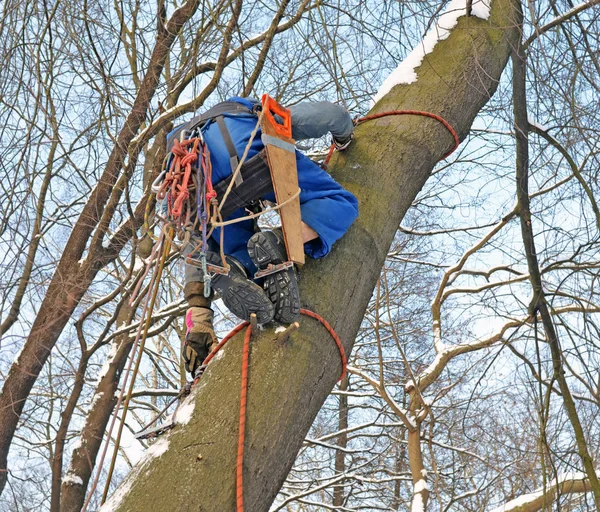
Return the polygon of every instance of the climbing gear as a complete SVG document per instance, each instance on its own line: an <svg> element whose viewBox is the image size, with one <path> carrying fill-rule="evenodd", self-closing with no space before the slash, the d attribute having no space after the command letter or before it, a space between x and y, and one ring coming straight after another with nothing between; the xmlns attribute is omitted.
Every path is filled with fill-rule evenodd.
<svg viewBox="0 0 600 512"><path fill-rule="evenodd" d="M161 254L160 258L156 258L156 267L150 281L139 324L127 365L124 372L124 378L108 430L107 440L102 451L98 467L102 468L109 446L112 441L112 433L119 414L121 404L123 404L120 423L115 442L115 446L101 501L105 503L114 469L122 433L137 374L139 369L151 321L152 312L156 301L160 285L160 280L166 261L170 254L173 229L163 228L153 252L157 256ZM101 472L97 471L93 483L82 508L82 512L86 511L92 497L98 484ZM126 393L128 381L135 361L132 377ZM150 264L145 272L149 272Z"/></svg>
<svg viewBox="0 0 600 512"><path fill-rule="evenodd" d="M296 161L296 151L295 142L292 136L292 124L290 111L281 106L273 99L265 93L262 98L262 113L260 123L262 134L262 139L268 159L276 200L280 207L279 213L282 225L283 238L289 260L301 266L305 261L299 197L295 197L299 191ZM275 120L274 115L278 115L282 122L280 123Z"/></svg>
<svg viewBox="0 0 600 512"><path fill-rule="evenodd" d="M273 319L275 312L273 305L261 287L248 279L245 269L241 263L231 256L225 256L226 261L229 266L229 271L228 275L216 274L212 279L212 286L222 299L225 306L235 315L242 320L249 321L251 313L255 313L260 324L266 324ZM207 255L207 262L216 266L221 261L220 256L216 253L209 251Z"/></svg>
<svg viewBox="0 0 600 512"><path fill-rule="evenodd" d="M436 120L444 126L452 136L454 140L454 146L441 158L444 159L451 155L458 147L460 143L460 140L458 135L452 126L442 117L436 114L427 111L409 110L391 110L369 115L356 119L355 124L357 126L365 122L378 119L389 116L398 115L412 115L428 117ZM334 140L327 155L321 164L323 168L327 168L330 160L335 150L338 149ZM347 148L348 144L343 149Z"/></svg>
<svg viewBox="0 0 600 512"><path fill-rule="evenodd" d="M264 231L256 233L251 237L248 243L248 251L251 258L259 270L255 278L265 277L263 286L268 297L275 307L275 320L285 324L290 324L298 318L300 311L300 297L296 274L293 263L287 261L287 255L282 232L279 228L272 231Z"/></svg>
<svg viewBox="0 0 600 512"><path fill-rule="evenodd" d="M182 345L182 353L186 370L193 374L206 358L214 346L218 345L218 340L214 331L213 324L213 320L214 314L213 310L207 307L194 307L189 308L185 317L185 321L187 329L184 343Z"/></svg>

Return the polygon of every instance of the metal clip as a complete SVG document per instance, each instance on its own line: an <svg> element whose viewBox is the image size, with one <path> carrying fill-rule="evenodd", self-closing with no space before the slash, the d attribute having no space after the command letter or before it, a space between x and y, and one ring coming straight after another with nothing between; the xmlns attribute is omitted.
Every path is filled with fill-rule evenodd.
<svg viewBox="0 0 600 512"><path fill-rule="evenodd" d="M206 253L202 252L201 257L203 275L204 287L204 297L207 298L210 296L211 288L211 277L208 273L207 268Z"/></svg>
<svg viewBox="0 0 600 512"><path fill-rule="evenodd" d="M167 171L165 168L158 176L154 181L151 186L151 189L152 193L156 194L160 191L161 187L166 175Z"/></svg>
<svg viewBox="0 0 600 512"><path fill-rule="evenodd" d="M266 269L259 270L254 276L254 279L258 279L293 267L294 263L292 261L288 261L280 264L269 264Z"/></svg>
<svg viewBox="0 0 600 512"><path fill-rule="evenodd" d="M215 265L208 263L206 259L206 253L200 253L200 259L192 258L190 254L186 256L186 264L193 266L202 270L204 287L204 295L207 299L210 295L212 278L216 275L223 275L227 276L229 273L229 268Z"/></svg>

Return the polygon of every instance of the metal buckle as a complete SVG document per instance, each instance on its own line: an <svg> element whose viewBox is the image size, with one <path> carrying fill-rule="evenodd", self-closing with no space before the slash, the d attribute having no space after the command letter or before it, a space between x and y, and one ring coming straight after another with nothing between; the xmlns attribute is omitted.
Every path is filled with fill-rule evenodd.
<svg viewBox="0 0 600 512"><path fill-rule="evenodd" d="M293 267L294 263L292 261L288 261L278 264L269 264L266 269L259 270L254 276L254 279L258 279L279 272Z"/></svg>
<svg viewBox="0 0 600 512"><path fill-rule="evenodd" d="M201 269L203 273L204 295L207 299L210 295L212 278L216 275L223 275L227 276L229 273L229 268L213 265L206 261L206 254L201 253L201 258L200 260L192 258L190 254L186 256L186 263Z"/></svg>

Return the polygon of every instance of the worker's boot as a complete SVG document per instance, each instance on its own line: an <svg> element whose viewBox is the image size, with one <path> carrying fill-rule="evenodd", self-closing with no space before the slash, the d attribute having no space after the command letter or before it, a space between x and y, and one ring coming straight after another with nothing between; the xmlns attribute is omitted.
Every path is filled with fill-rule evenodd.
<svg viewBox="0 0 600 512"><path fill-rule="evenodd" d="M214 313L210 306L212 301L212 294L208 298L204 296L204 284L201 282L190 282L185 285L184 290L184 295L189 307L186 313L185 320L187 330L182 352L186 370L192 374L192 377L196 377L197 373L200 369L203 362L216 345L218 341L213 328L213 319Z"/></svg>
<svg viewBox="0 0 600 512"><path fill-rule="evenodd" d="M275 311L272 303L259 285L249 280L245 269L241 263L232 257L226 255L226 260L230 268L228 275L215 274L211 281L211 286L221 297L225 305L231 312L242 320L249 321L251 313L256 313L258 324L266 324L273 319ZM208 251L207 256L207 262L216 266L222 266L223 263L219 254Z"/></svg>
<svg viewBox="0 0 600 512"><path fill-rule="evenodd" d="M269 298L275 306L275 320L281 323L290 324L298 319L300 312L300 299L296 273L293 266L265 276L263 286ZM266 269L270 263L276 265L288 261L282 230L278 229L271 231L263 231L253 234L248 243L249 256L260 270Z"/></svg>

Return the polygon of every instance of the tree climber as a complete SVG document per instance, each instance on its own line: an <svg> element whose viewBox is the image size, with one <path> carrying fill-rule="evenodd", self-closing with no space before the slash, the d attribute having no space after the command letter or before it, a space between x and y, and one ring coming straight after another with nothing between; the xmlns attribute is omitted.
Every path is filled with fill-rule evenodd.
<svg viewBox="0 0 600 512"><path fill-rule="evenodd" d="M229 310L243 320L249 320L251 314L255 312L259 323L264 324L274 320L287 324L296 320L300 311L300 300L296 275L293 265L266 276L260 284L248 278L271 264L276 265L288 261L282 229L260 231L253 220L243 220L224 228L215 228L206 244L208 249L204 254L207 263L215 267L222 265L221 250L229 267L228 274L214 274L210 281L210 293L205 294L205 273L200 264L199 240L194 236L184 250L186 257L184 294L189 308L186 314L187 333L183 352L186 368L193 376L217 342L213 327L213 288L218 293ZM295 153L300 193L299 197L302 222L302 238L305 254L312 258L322 258L330 252L333 244L343 236L358 215L358 203L354 195L344 189L324 170L297 149ZM234 97L177 128L169 134L167 144L169 149L187 132L200 128L203 140L209 150L213 185L220 196L232 180L232 175L255 129L261 104L258 100ZM351 143L354 127L351 117L343 107L329 102L304 102L291 107L292 136L296 141L320 137L330 132L337 150L344 150ZM242 167L241 179L231 191L222 213L225 220L246 217L248 205L258 200L275 201L259 129Z"/></svg>

